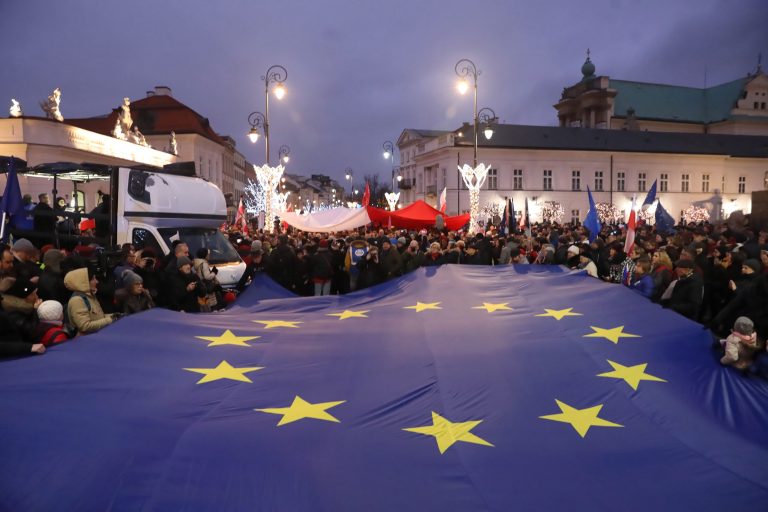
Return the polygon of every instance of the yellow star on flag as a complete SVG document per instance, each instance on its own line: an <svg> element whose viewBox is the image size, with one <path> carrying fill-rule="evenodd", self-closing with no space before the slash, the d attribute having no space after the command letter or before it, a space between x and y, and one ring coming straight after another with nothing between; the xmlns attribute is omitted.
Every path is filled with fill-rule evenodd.
<svg viewBox="0 0 768 512"><path fill-rule="evenodd" d="M610 360L606 361L615 369L613 371L596 375L596 376L623 379L631 387L636 391L641 380L661 382L667 382L667 381L658 377L645 373L647 363L645 363L633 366L625 366Z"/></svg>
<svg viewBox="0 0 768 512"><path fill-rule="evenodd" d="M304 323L300 321L267 320L269 321L254 320L255 323L263 324L265 329L269 329L281 327L292 328L298 328L298 324Z"/></svg>
<svg viewBox="0 0 768 512"><path fill-rule="evenodd" d="M228 329L219 336L196 336L194 337L212 342L206 346L210 347L222 345L233 345L249 347L251 346L245 342L247 341L260 338L260 336L237 336Z"/></svg>
<svg viewBox="0 0 768 512"><path fill-rule="evenodd" d="M475 435L470 432L474 427L480 424L482 420L469 421L465 422L452 422L433 411L432 416L433 424L428 426L408 428L402 430L435 437L441 455L456 442L463 442L493 447L494 445Z"/></svg>
<svg viewBox="0 0 768 512"><path fill-rule="evenodd" d="M368 318L366 314L371 310L364 310L356 311L350 310L346 310L341 313L328 314L327 316L335 316L339 317L339 320L343 320L349 318L358 318L356 317L364 318Z"/></svg>
<svg viewBox="0 0 768 512"><path fill-rule="evenodd" d="M560 310L549 309L545 308L546 314L538 314L534 316L541 317L552 317L559 321L563 318L569 316L584 316L581 314L572 312L573 308L569 308Z"/></svg>
<svg viewBox="0 0 768 512"><path fill-rule="evenodd" d="M613 427L623 427L623 425L617 424L598 417L598 415L603 406L603 404L584 409L576 409L556 399L556 402L562 413L540 416L539 418L558 422L569 423L583 439L592 426Z"/></svg>
<svg viewBox="0 0 768 512"><path fill-rule="evenodd" d="M618 344L620 338L630 337L633 338L642 336L626 333L623 332L624 326L621 326L610 329L606 329L598 327L590 326L595 332L582 337L602 337L607 339L615 344Z"/></svg>
<svg viewBox="0 0 768 512"><path fill-rule="evenodd" d="M280 426L306 418L335 422L341 421L325 411L329 409L345 402L346 401L339 401L319 403L313 404L306 401L297 395L289 407L256 409L255 411L281 415L283 416L276 426Z"/></svg>
<svg viewBox="0 0 768 512"><path fill-rule="evenodd" d="M490 313L499 310L511 310L513 309L507 306L508 303L490 303L484 302L482 306L476 306L471 309L484 309Z"/></svg>
<svg viewBox="0 0 768 512"><path fill-rule="evenodd" d="M205 376L198 381L197 384L205 383L223 379L226 379L243 382L252 383L250 379L243 374L263 369L263 367L248 367L236 368L231 366L228 362L224 360L216 368L183 368L187 371L204 374Z"/></svg>
<svg viewBox="0 0 768 512"><path fill-rule="evenodd" d="M442 302L427 303L417 302L416 306L408 306L403 309L414 309L417 313L426 310L436 310L443 309L438 305Z"/></svg>

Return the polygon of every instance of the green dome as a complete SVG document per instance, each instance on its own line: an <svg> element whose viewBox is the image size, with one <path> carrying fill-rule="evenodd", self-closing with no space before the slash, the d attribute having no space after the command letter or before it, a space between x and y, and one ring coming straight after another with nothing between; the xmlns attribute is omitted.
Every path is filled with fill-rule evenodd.
<svg viewBox="0 0 768 512"><path fill-rule="evenodd" d="M592 62L588 56L585 62L582 66L581 71L583 75L584 79L594 78L595 74L595 66Z"/></svg>

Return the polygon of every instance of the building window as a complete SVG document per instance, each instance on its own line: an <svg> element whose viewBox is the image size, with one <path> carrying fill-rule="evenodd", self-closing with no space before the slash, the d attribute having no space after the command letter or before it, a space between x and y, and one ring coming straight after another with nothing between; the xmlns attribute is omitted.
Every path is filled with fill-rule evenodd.
<svg viewBox="0 0 768 512"><path fill-rule="evenodd" d="M498 174L497 169L493 168L488 170L487 177L487 188L490 190L494 190L498 189Z"/></svg>
<svg viewBox="0 0 768 512"><path fill-rule="evenodd" d="M595 183L594 187L595 191L602 191L603 189L603 171L596 171L595 174Z"/></svg>
<svg viewBox="0 0 768 512"><path fill-rule="evenodd" d="M513 169L513 190L523 190L523 173L522 169Z"/></svg>
<svg viewBox="0 0 768 512"><path fill-rule="evenodd" d="M625 189L625 172L621 171L617 173L617 191L623 192Z"/></svg>
<svg viewBox="0 0 768 512"><path fill-rule="evenodd" d="M442 168L442 183L443 187L447 187L447 172L446 168Z"/></svg>
<svg viewBox="0 0 768 512"><path fill-rule="evenodd" d="M667 192L668 190L668 174L664 173L663 172L660 176L660 183L659 181L660 188L660 192Z"/></svg>
<svg viewBox="0 0 768 512"><path fill-rule="evenodd" d="M710 175L709 174L705 174L703 175L702 176L702 181L701 192L709 192Z"/></svg>
<svg viewBox="0 0 768 512"><path fill-rule="evenodd" d="M546 170L546 168L543 172L543 190L552 190L552 170Z"/></svg>
<svg viewBox="0 0 768 512"><path fill-rule="evenodd" d="M578 209L575 209L571 210L571 223L577 226L580 222L580 210Z"/></svg>
<svg viewBox="0 0 768 512"><path fill-rule="evenodd" d="M738 193L741 194L745 193L746 189L746 177L744 176L740 176L738 180Z"/></svg>
<svg viewBox="0 0 768 512"><path fill-rule="evenodd" d="M646 190L646 173L638 173L638 191L643 192L647 191Z"/></svg>
<svg viewBox="0 0 768 512"><path fill-rule="evenodd" d="M578 170L573 170L572 173L572 190L575 191L579 191L580 189L580 171Z"/></svg>
<svg viewBox="0 0 768 512"><path fill-rule="evenodd" d="M684 192L689 192L689 174L682 174L681 177L681 191Z"/></svg>

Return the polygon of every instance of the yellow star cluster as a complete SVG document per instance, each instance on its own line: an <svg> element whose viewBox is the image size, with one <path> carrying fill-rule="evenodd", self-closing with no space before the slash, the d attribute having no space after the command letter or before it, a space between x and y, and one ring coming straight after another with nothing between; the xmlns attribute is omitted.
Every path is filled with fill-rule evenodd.
<svg viewBox="0 0 768 512"><path fill-rule="evenodd" d="M458 442L491 447L495 445L472 432L485 420L479 419L466 419L462 421L452 421L435 411L431 411L431 424L401 428L403 431L433 437L441 455ZM306 419L310 419L335 423L342 421L330 411L343 404L347 400L339 400L313 403L296 394L291 403L253 409L258 412L280 416L278 427ZM605 404L595 404L580 409L555 398L560 412L538 416L540 419L569 424L583 439L592 427L624 427L619 424L599 416ZM227 360L221 360L214 368L182 368L187 371L204 375L195 384L203 384L224 380L248 383L253 382L248 374L264 369L263 366L234 367ZM633 391L637 391L641 381L667 382L662 378L646 373L647 362L627 366L607 359L612 370L597 374L597 377L610 378L624 381ZM228 345L250 348L262 336L254 335L237 335L228 329L217 335L202 335L194 337L208 342L207 348ZM593 332L584 334L582 338L602 338L616 345L624 338L640 338L641 335L624 332L624 325L613 327L590 326ZM291 320L277 319L263 320L252 320L264 330L281 329L299 329L304 322ZM544 309L544 313L536 313L534 317L551 318L558 322L570 317L585 316L571 308L561 309ZM480 305L469 306L473 310L483 310L494 317L513 310L508 303L484 302ZM340 321L370 318L371 309L364 310L344 309L343 311L325 314ZM404 310L409 310L419 314L440 314L435 312L443 309L440 302L418 302L414 305L399 306Z"/></svg>

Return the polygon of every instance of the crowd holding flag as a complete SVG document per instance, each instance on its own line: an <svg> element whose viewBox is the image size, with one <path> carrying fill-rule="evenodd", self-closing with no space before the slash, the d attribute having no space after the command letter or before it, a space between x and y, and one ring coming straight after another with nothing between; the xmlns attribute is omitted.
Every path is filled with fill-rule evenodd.
<svg viewBox="0 0 768 512"><path fill-rule="evenodd" d="M10 219L10 225L13 226L15 216L23 216L25 213L22 196L15 167L15 160L12 156L9 160L6 184L0 205L0 212L2 212L2 219L0 225L0 240L4 239L5 233L6 219Z"/></svg>
<svg viewBox="0 0 768 512"><path fill-rule="evenodd" d="M624 252L628 255L632 249L634 245L635 239L636 221L635 202L636 198L633 196L627 229L626 240L625 239Z"/></svg>
<svg viewBox="0 0 768 512"><path fill-rule="evenodd" d="M602 228L595 203L589 187L587 186L589 206L589 210L583 224L589 231L589 239L590 243L596 239Z"/></svg>

